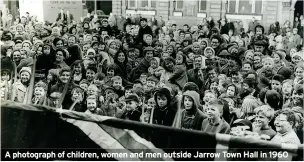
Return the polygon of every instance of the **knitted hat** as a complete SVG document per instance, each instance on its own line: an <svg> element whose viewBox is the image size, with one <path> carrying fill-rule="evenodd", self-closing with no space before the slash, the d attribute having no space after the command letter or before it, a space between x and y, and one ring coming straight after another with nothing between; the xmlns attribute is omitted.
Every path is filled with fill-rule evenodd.
<svg viewBox="0 0 304 162"><path fill-rule="evenodd" d="M92 48L91 48L87 50L87 56L90 52L94 53L95 56L96 54L96 53L94 49Z"/></svg>
<svg viewBox="0 0 304 162"><path fill-rule="evenodd" d="M229 44L227 47L228 52L231 53L232 49L234 48L238 49L238 45L233 44Z"/></svg>
<svg viewBox="0 0 304 162"><path fill-rule="evenodd" d="M208 48L209 42L207 38L205 38L201 40L203 41L201 42L205 42Z"/></svg>
<svg viewBox="0 0 304 162"><path fill-rule="evenodd" d="M136 95L134 94L132 94L127 97L125 99L126 103L128 101L134 101L138 103L140 102L139 97Z"/></svg>
<svg viewBox="0 0 304 162"><path fill-rule="evenodd" d="M19 73L20 76L22 72L28 72L30 76L31 74L31 68L29 67L22 67L22 68Z"/></svg>
<svg viewBox="0 0 304 162"><path fill-rule="evenodd" d="M147 78L147 81L152 81L156 83L156 85L159 81L156 77L152 76L151 76Z"/></svg>
<svg viewBox="0 0 304 162"><path fill-rule="evenodd" d="M32 44L29 40L25 40L22 42L22 46L23 48L23 44L26 43L30 44L31 47L32 45Z"/></svg>
<svg viewBox="0 0 304 162"><path fill-rule="evenodd" d="M229 56L230 55L227 50L222 50L219 54L219 56Z"/></svg>

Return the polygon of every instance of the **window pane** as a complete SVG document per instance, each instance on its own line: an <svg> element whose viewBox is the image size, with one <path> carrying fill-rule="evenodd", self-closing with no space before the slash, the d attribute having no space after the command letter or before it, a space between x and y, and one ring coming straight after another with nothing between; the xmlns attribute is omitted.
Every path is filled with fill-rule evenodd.
<svg viewBox="0 0 304 162"><path fill-rule="evenodd" d="M251 0L240 0L239 3L239 13L244 14L251 14L252 12L252 7Z"/></svg>
<svg viewBox="0 0 304 162"><path fill-rule="evenodd" d="M207 0L200 0L200 10L206 10L207 6Z"/></svg>
<svg viewBox="0 0 304 162"><path fill-rule="evenodd" d="M183 0L176 0L176 8L178 9L182 9L183 7Z"/></svg>
<svg viewBox="0 0 304 162"><path fill-rule="evenodd" d="M255 3L255 13L257 14L261 14L262 10L262 0L256 0Z"/></svg>
<svg viewBox="0 0 304 162"><path fill-rule="evenodd" d="M151 8L156 8L156 0L151 0Z"/></svg>
<svg viewBox="0 0 304 162"><path fill-rule="evenodd" d="M140 1L141 3L140 7L149 7L148 2L148 0L142 0Z"/></svg>
<svg viewBox="0 0 304 162"><path fill-rule="evenodd" d="M135 0L129 0L129 4L130 6L128 7L135 7Z"/></svg>
<svg viewBox="0 0 304 162"><path fill-rule="evenodd" d="M235 13L236 4L236 0L230 0L229 3L229 13Z"/></svg>

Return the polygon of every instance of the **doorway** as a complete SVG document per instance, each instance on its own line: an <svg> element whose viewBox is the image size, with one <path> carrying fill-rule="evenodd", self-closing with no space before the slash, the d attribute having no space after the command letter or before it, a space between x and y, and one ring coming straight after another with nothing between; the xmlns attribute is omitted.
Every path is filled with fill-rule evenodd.
<svg viewBox="0 0 304 162"><path fill-rule="evenodd" d="M304 6L303 0L297 0L296 5L295 3L294 17L295 19L296 17L299 18L302 14L303 16L303 4Z"/></svg>

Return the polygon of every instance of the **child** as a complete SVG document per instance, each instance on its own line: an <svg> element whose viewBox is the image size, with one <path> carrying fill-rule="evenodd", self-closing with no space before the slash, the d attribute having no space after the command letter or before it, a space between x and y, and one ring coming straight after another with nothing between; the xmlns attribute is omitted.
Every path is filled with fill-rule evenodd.
<svg viewBox="0 0 304 162"><path fill-rule="evenodd" d="M154 98L150 98L149 100L148 98L147 104L145 106L144 113L142 117L141 118L141 122L145 123L149 123L152 124L151 117L152 114L151 113L153 109L154 109L156 104L154 100Z"/></svg>
<svg viewBox="0 0 304 162"><path fill-rule="evenodd" d="M71 95L71 99L75 105L72 105L70 108L70 110L81 112L85 112L86 110L85 106L83 104L84 94L84 90L80 87L76 86L78 87L74 87L71 92L72 96Z"/></svg>
<svg viewBox="0 0 304 162"><path fill-rule="evenodd" d="M115 77L111 78L113 84L112 85L114 89L114 90L118 95L120 97L124 95L124 87L122 85L122 78L119 76L113 76Z"/></svg>
<svg viewBox="0 0 304 162"><path fill-rule="evenodd" d="M211 101L210 101L209 105L207 108L207 118L203 120L201 129L203 132L214 133L218 133L229 134L230 130L230 127L228 123L222 118L223 112L224 103L221 100L215 99Z"/></svg>
<svg viewBox="0 0 304 162"><path fill-rule="evenodd" d="M295 72L294 71L295 76L294 81L294 86L296 86L298 84L303 84L303 78L304 70L304 66L303 64L299 64L295 66L294 70Z"/></svg>
<svg viewBox="0 0 304 162"><path fill-rule="evenodd" d="M207 117L199 110L200 100L199 94L195 91L185 91L183 95L181 104L173 125L178 128L189 129L199 130L201 129L203 120Z"/></svg>
<svg viewBox="0 0 304 162"><path fill-rule="evenodd" d="M87 69L88 65L91 64L96 64L96 60L95 59L96 53L94 49L93 48L89 48L91 49L88 49L86 55L87 53L86 58L83 62L85 69Z"/></svg>
<svg viewBox="0 0 304 162"><path fill-rule="evenodd" d="M121 119L131 120L136 121L140 121L141 111L140 113L141 109L139 105L140 101L137 95L132 95L134 94L130 95L125 99L126 104L126 108L124 112L121 117Z"/></svg>
<svg viewBox="0 0 304 162"><path fill-rule="evenodd" d="M304 59L302 58L304 58L303 53L304 52L298 52L294 53L292 56L291 54L292 62L295 66L296 65L300 62L303 62Z"/></svg>
<svg viewBox="0 0 304 162"><path fill-rule="evenodd" d="M79 85L84 91L86 93L88 89L89 83L86 79L83 79L79 84Z"/></svg>
<svg viewBox="0 0 304 162"><path fill-rule="evenodd" d="M203 110L201 110L205 113L207 113L207 108L209 105L211 100L216 99L216 98L215 94L211 91L210 90L206 90L205 93L203 100L204 101Z"/></svg>
<svg viewBox="0 0 304 162"><path fill-rule="evenodd" d="M74 62L72 66L74 70L74 74L73 79L74 83L79 84L79 83L85 76L85 70L83 62L80 60L78 60Z"/></svg>
<svg viewBox="0 0 304 162"><path fill-rule="evenodd" d="M155 93L154 98L154 99L156 103L155 109L152 112L152 119L151 119L153 124L156 124L168 126L172 126L174 118L175 118L176 110L170 105L171 101L171 95L170 91L166 88L161 88Z"/></svg>
<svg viewBox="0 0 304 162"><path fill-rule="evenodd" d="M87 101L86 99L86 103L87 109L85 113L100 115L105 115L105 113L99 108L97 108L97 103L96 98L88 96Z"/></svg>
<svg viewBox="0 0 304 162"><path fill-rule="evenodd" d="M86 71L86 78L89 83L93 83L93 81L97 72L97 68L93 65L95 64L89 64Z"/></svg>
<svg viewBox="0 0 304 162"><path fill-rule="evenodd" d="M97 89L96 85L92 84L88 87L87 94L89 95L93 95L98 96L98 87Z"/></svg>
<svg viewBox="0 0 304 162"><path fill-rule="evenodd" d="M256 113L255 121L253 124L253 132L257 132L260 135L265 135L269 136L269 140L273 138L276 134L276 132L269 126L270 120L271 122L274 117L274 109L267 105L263 105L263 106L258 107L254 109L255 115Z"/></svg>
<svg viewBox="0 0 304 162"><path fill-rule="evenodd" d="M215 67L216 65L214 57L215 57L215 53L214 49L210 47L206 47L204 51L204 56L206 57L205 64L207 67Z"/></svg>
<svg viewBox="0 0 304 162"><path fill-rule="evenodd" d="M47 91L47 86L44 82L40 81L41 82L36 83L34 89L34 96L32 100L32 103L35 104L43 104L44 100L46 96L45 95Z"/></svg>
<svg viewBox="0 0 304 162"><path fill-rule="evenodd" d="M245 74L249 71L253 69L252 64L250 62L246 61L244 61L242 66L242 70L243 74Z"/></svg>
<svg viewBox="0 0 304 162"><path fill-rule="evenodd" d="M148 74L150 75L159 76L161 75L157 73L158 71L158 70L160 63L160 59L156 57L152 58L154 59L151 59L150 63L150 67L148 69Z"/></svg>
<svg viewBox="0 0 304 162"><path fill-rule="evenodd" d="M293 86L293 80L289 79L285 80L282 83L282 88L283 102L284 105L283 106L283 109L287 103L287 105L291 102L291 98Z"/></svg>

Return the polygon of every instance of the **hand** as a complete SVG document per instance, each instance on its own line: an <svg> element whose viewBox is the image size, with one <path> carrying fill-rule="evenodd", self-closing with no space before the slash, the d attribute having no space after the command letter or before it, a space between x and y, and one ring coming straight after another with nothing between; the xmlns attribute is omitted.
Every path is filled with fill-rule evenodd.
<svg viewBox="0 0 304 162"><path fill-rule="evenodd" d="M253 132L259 132L261 130L262 124L259 122L255 122L257 121L253 122L252 126L253 130Z"/></svg>

